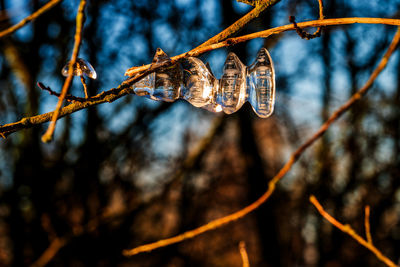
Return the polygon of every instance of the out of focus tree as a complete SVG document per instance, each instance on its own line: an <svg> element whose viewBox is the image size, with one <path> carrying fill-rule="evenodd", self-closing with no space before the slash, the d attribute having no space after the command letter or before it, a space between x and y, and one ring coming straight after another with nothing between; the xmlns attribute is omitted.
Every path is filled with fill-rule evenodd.
<svg viewBox="0 0 400 267"><path fill-rule="evenodd" d="M332 215L363 233L364 205L371 206L371 232L375 246L395 262L399 261L400 236L400 55L395 51L386 69L379 77L367 97L361 100L305 154L282 181L270 199L261 207L243 219L187 241L133 257L123 257L123 250L184 232L235 211L251 203L264 193L270 180L280 169L290 153L305 141L330 114L362 86L389 44L395 32L393 25L354 25L325 27L320 38L304 41L293 31L208 52L199 56L204 62L209 61L215 76L220 77L227 52L234 51L246 65L251 64L258 50L263 46L269 49L275 64L277 83L276 111L268 120L255 117L248 102L237 113L223 116L195 108L186 102L160 103L129 94L114 102L90 107L58 120L53 143L41 143L47 124L15 132L0 142L0 265L21 266L47 263L52 266L242 266L238 243L244 240L251 266L379 266L379 260L366 249L324 221L307 199L315 194ZM212 0L162 1L103 1L88 1L80 54L95 67L99 79L87 81L90 96L117 86L124 80L123 73L130 67L150 63L156 49L160 47L171 56L187 52L229 26L253 7L240 2ZM8 124L26 117L53 111L58 98L35 86L39 81L59 92L64 80L60 70L69 59L74 41L75 19L79 0L62 2L23 28L0 40L0 124ZM317 18L318 1L281 1L263 12L235 35L241 35L287 24L289 15L295 15L298 22ZM400 1L352 1L332 0L325 3L325 18L358 17L398 18ZM7 28L41 7L46 1L12 1L0 0L0 29ZM68 93L83 98L82 85L75 79Z"/></svg>

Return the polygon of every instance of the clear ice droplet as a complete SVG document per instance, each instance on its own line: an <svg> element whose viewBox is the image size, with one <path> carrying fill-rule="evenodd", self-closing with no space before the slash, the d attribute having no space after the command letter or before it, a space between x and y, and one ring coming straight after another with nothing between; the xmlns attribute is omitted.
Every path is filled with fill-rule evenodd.
<svg viewBox="0 0 400 267"><path fill-rule="evenodd" d="M217 103L221 105L224 112L230 114L235 112L240 109L243 104L246 100L247 95L246 88L246 67L239 59L235 54L231 52L228 55L224 65L223 74L220 80L220 84L219 89L217 95Z"/></svg>
<svg viewBox="0 0 400 267"><path fill-rule="evenodd" d="M161 68L145 77L133 85L135 94L141 96L145 96L151 99L172 102L179 98L182 81L182 72L180 64L174 64L168 67ZM167 61L172 61L162 49L158 48L154 57L152 64L161 64Z"/></svg>
<svg viewBox="0 0 400 267"><path fill-rule="evenodd" d="M77 58L75 63L73 67L73 75L76 76L80 76L85 75L90 78L95 79L97 78L97 74L95 70L91 64L87 61L86 60L81 58ZM69 61L63 68L61 72L63 76L67 77L68 75L70 63Z"/></svg>
<svg viewBox="0 0 400 267"><path fill-rule="evenodd" d="M218 82L212 73L200 59L194 57L190 57L182 61L183 75L183 85L181 93L181 97L196 107L203 107L210 104L215 101L215 93L218 86Z"/></svg>
<svg viewBox="0 0 400 267"><path fill-rule="evenodd" d="M264 118L269 117L272 113L274 108L275 96L275 76L273 63L269 53L266 48L261 48L254 63L248 67L248 86L249 96L248 100L252 106L253 110L259 117Z"/></svg>

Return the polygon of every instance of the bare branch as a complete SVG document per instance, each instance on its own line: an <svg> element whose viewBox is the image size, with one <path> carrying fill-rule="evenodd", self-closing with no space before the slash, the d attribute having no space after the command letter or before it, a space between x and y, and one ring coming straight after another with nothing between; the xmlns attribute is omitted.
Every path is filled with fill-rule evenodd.
<svg viewBox="0 0 400 267"><path fill-rule="evenodd" d="M337 120L356 102L366 93L382 70L384 69L387 64L388 60L399 43L400 37L400 29L399 27L388 49L379 63L363 87L358 91L343 105L337 109L319 129L319 130L294 152L292 154L289 159L279 172L275 175L269 183L267 191L258 199L253 203L238 211L218 219L212 221L195 229L191 230L170 238L160 240L156 242L144 245L131 249L122 251L124 256L131 256L144 252L148 252L158 248L181 242L195 237L206 232L216 229L224 225L242 218L259 207L266 202L275 190L277 184L286 174L307 148L309 147L325 133L333 123Z"/></svg>
<svg viewBox="0 0 400 267"><path fill-rule="evenodd" d="M369 221L370 215L370 207L368 204L365 208L365 230L367 241L368 243L373 244L372 239L371 233L370 230L370 219Z"/></svg>
<svg viewBox="0 0 400 267"><path fill-rule="evenodd" d="M388 266L392 267L396 267L397 265L385 256L383 255L381 251L376 248L372 243L368 242L359 235L352 229L350 225L344 225L342 224L325 211L321 205L316 198L312 195L309 200L317 209L320 214L333 225L337 228L343 232L348 234L349 235L359 243L363 246L365 247L375 254L377 258L383 262Z"/></svg>
<svg viewBox="0 0 400 267"><path fill-rule="evenodd" d="M192 53L196 50L200 48L209 46L216 43L219 43L240 30L248 23L252 20L260 15L260 13L270 6L280 1L281 0L259 0L254 2L255 9L253 9L230 26L221 32L200 45L193 49L188 52L182 54L179 56L184 56ZM148 65L130 68L126 71L125 76L132 76L139 72L146 70L150 68L150 63ZM171 59L174 61L178 60L178 58L174 57Z"/></svg>
<svg viewBox="0 0 400 267"><path fill-rule="evenodd" d="M181 59L191 56L198 56L208 51L233 45L237 43L243 42L257 38L266 38L272 35L295 29L292 24L282 26L242 36L234 38L230 38L222 42L202 47L191 53L188 52L174 57L171 63L167 61L161 64L159 64L148 69L149 65L139 67L132 72L137 75L126 80L117 87L88 98L87 101L79 103L75 102L61 109L58 118L62 117L88 107L107 102L112 102L125 95L133 93L131 86L133 84L147 75L155 71L159 68L165 67ZM298 26L302 28L321 26L329 26L351 24L357 23L372 24L380 24L400 26L400 19L366 18L341 18L339 19L331 19L317 20L299 23ZM50 121L51 116L53 116L53 112L47 113L31 117L27 117L20 120L20 121L3 125L0 125L0 134L6 136L11 133ZM138 73L138 72L143 71L145 72Z"/></svg>
<svg viewBox="0 0 400 267"><path fill-rule="evenodd" d="M172 57L171 64L175 62L184 58L191 57L195 57L200 55L206 52L224 47L230 46L235 44L247 41L257 38L266 38L272 35L296 29L292 23L287 25L281 26L258 32L234 38L230 38L218 43L208 45L196 48L188 52ZM316 20L305 22L297 23L297 27L302 29L303 28L311 27L328 26L342 25L359 23L364 24L382 24L389 25L400 26L400 19L376 18L370 18L354 17L352 18L340 18L332 19ZM133 76L137 74L150 68L150 64L141 66L129 68L125 73L126 76Z"/></svg>
<svg viewBox="0 0 400 267"><path fill-rule="evenodd" d="M78 10L76 18L76 25L75 40L68 73L68 76L65 81L55 110L52 117L50 125L45 133L42 137L42 141L46 143L52 140L56 124L56 122L58 119L63 102L66 95L71 84L73 77L73 67L75 63L80 50L80 46L82 39L82 30L85 18L84 11L86 4L86 0L81 0Z"/></svg>
<svg viewBox="0 0 400 267"><path fill-rule="evenodd" d="M289 18L289 22L293 23L294 26L298 35L303 39L307 39L308 40L316 38L321 36L321 32L323 27L318 27L316 31L313 33L312 34L308 33L297 26L297 24L295 20L295 16L290 16ZM323 10L323 4L322 0L318 0L319 6L319 19L322 20L324 19Z"/></svg>
<svg viewBox="0 0 400 267"><path fill-rule="evenodd" d="M246 250L246 246L244 241L240 241L239 244L239 251L241 256L242 262L242 267L250 267L250 265L248 255Z"/></svg>
<svg viewBox="0 0 400 267"><path fill-rule="evenodd" d="M63 0L52 0L50 1L38 10L22 20L16 24L0 32L0 38L4 37L16 31L24 26L31 21L32 21L44 13L49 10Z"/></svg>
<svg viewBox="0 0 400 267"><path fill-rule="evenodd" d="M45 91L49 92L50 95L54 95L55 96L60 97L61 94L54 91L49 87L44 85L43 83L39 82L38 81L37 85L39 88ZM70 102L78 101L79 102L83 102L87 100L87 98L75 97L77 96L70 95L66 95L64 99Z"/></svg>
<svg viewBox="0 0 400 267"><path fill-rule="evenodd" d="M255 18L259 16L265 9L275 4L281 0L258 0L260 1L255 1L255 8L253 9L244 16L238 20L230 26L215 36L211 38L210 39L199 46L197 48L203 47L209 45L220 42L242 29L245 25Z"/></svg>
<svg viewBox="0 0 400 267"><path fill-rule="evenodd" d="M46 249L45 253L42 254L40 258L31 265L31 267L41 267L47 265L50 260L54 257L59 250L61 248L66 244L67 240L66 238L60 238L56 237L51 243L49 247Z"/></svg>

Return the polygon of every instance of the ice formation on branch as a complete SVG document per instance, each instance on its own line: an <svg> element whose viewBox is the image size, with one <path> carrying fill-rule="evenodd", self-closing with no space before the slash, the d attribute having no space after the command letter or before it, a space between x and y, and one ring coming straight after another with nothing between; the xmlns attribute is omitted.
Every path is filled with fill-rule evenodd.
<svg viewBox="0 0 400 267"><path fill-rule="evenodd" d="M275 96L275 76L273 63L269 53L265 48L261 48L254 63L247 68L233 52L229 53L225 62L222 76L220 80L216 79L208 65L205 65L200 59L193 57L186 58L168 67L161 68L145 77L133 85L134 93L140 96L144 96L154 100L158 100L172 102L179 98L183 98L194 106L203 108L213 112L218 112L223 111L227 114L231 114L239 110L246 101L249 101L254 111L259 117L266 118L272 114L274 108ZM172 60L158 47L152 64L158 64Z"/></svg>
<svg viewBox="0 0 400 267"><path fill-rule="evenodd" d="M77 58L75 63L73 67L73 71L72 75L75 76L81 76L85 75L90 78L92 79L96 79L97 78L97 74L95 70L91 64L87 61L86 60L81 58ZM63 68L61 72L63 76L67 77L69 73L70 63L69 61Z"/></svg>

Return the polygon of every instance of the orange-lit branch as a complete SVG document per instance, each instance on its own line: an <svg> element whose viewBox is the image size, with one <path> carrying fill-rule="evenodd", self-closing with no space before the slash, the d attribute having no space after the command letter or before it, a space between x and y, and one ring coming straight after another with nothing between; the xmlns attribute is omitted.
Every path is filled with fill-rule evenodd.
<svg viewBox="0 0 400 267"><path fill-rule="evenodd" d="M270 6L271 6L280 1L281 0L261 0L263 1L258 1L258 4L249 12L230 26L218 34L208 40L194 49L192 51L198 48L206 46L220 42L242 29L244 26L252 20L260 15L260 13ZM321 1L323 0L319 0L317 1Z"/></svg>
<svg viewBox="0 0 400 267"><path fill-rule="evenodd" d="M107 102L112 102L128 94L132 93L131 85L142 78L161 67L166 67L162 64L161 64L155 68L148 69L150 65L132 68L125 74L130 75L138 75L123 82L117 87L102 92L95 96L87 98L86 101L79 102L75 102L61 109L58 118L65 116L85 108ZM189 52L173 57L173 61L176 60L191 56L197 56L206 52L212 50L233 45L237 43L243 42L257 38L266 38L272 35L295 29L292 24L282 26L242 36L234 38L230 38L222 42L202 47L193 52ZM341 18L339 19L331 19L317 20L299 23L296 25L301 28L350 24L358 23L373 24L380 24L400 26L400 19L368 18ZM44 114L24 118L19 121L3 125L0 125L0 135L5 137L14 132L47 122L53 117L54 112L49 112Z"/></svg>
<svg viewBox="0 0 400 267"><path fill-rule="evenodd" d="M42 137L42 142L48 142L52 140L55 129L56 123L59 117L63 102L66 96L73 79L73 67L76 61L77 57L79 53L80 45L82 41L82 31L85 18L84 11L86 4L86 0L81 0L78 10L76 18L76 25L75 40L68 73L68 77L66 79L62 88L60 97L59 97L57 105L52 117L49 127L45 133Z"/></svg>
<svg viewBox="0 0 400 267"><path fill-rule="evenodd" d="M315 134L311 137L292 154L289 159L279 172L277 173L269 183L267 191L258 199L248 206L236 212L221 218L212 221L204 225L176 236L170 238L164 239L128 250L124 250L123 253L126 256L132 256L144 252L148 252L155 249L187 240L204 233L215 229L244 217L245 216L259 207L268 200L274 191L277 183L283 178L306 149L312 145L317 140L328 130L330 126L367 92L377 77L387 64L388 60L399 43L400 37L400 29L399 27L388 49L379 63L363 87L358 91L343 105L337 109L319 129Z"/></svg>
<svg viewBox="0 0 400 267"><path fill-rule="evenodd" d="M388 266L392 267L396 267L397 265L385 256L383 255L381 251L376 248L372 243L367 241L360 236L352 229L350 225L344 225L342 224L329 214L325 211L321 205L315 197L316 196L310 196L310 201L316 208L321 215L333 225L337 228L343 232L348 234L360 244L368 249L375 254L377 258L383 262Z"/></svg>
<svg viewBox="0 0 400 267"><path fill-rule="evenodd" d="M370 206L367 205L365 208L365 230L367 241L368 243L372 244L372 238L370 230L370 219L369 221L370 215Z"/></svg>
<svg viewBox="0 0 400 267"><path fill-rule="evenodd" d="M24 26L31 21L32 21L44 13L49 10L63 0L51 0L46 4L35 12L25 18L16 24L0 32L0 38L4 37L16 31Z"/></svg>
<svg viewBox="0 0 400 267"><path fill-rule="evenodd" d="M66 244L67 240L64 238L58 238L58 237L53 240L48 248L49 249L46 249L45 253L42 254L39 259L32 264L31 267L42 267L48 264L48 263L55 255L59 250L62 247Z"/></svg>
<svg viewBox="0 0 400 267"><path fill-rule="evenodd" d="M294 16L290 16L289 19L290 22L293 23L294 27L295 27L296 31L301 38L309 40L321 36L322 26L318 27L316 31L314 33L310 34L300 28L297 24ZM319 6L319 19L322 20L324 19L323 10L323 4L322 0L318 0Z"/></svg>
<svg viewBox="0 0 400 267"><path fill-rule="evenodd" d="M246 246L244 241L240 241L239 246L239 251L241 256L242 262L242 267L250 267L250 265L248 255L246 250Z"/></svg>
<svg viewBox="0 0 400 267"><path fill-rule="evenodd" d="M281 26L274 28L233 38L229 38L221 42L200 47L194 49L185 53L175 56L171 58L173 63L184 58L191 57L195 57L200 55L206 52L228 46L258 38L265 38L269 37L269 36L296 29L292 23L287 25ZM352 18L342 18L330 19L316 20L298 23L297 22L297 27L302 29L304 28L313 27L328 26L343 25L360 23L361 24L382 24L389 25L400 26L400 19L376 18L370 18L354 17ZM125 72L125 75L132 76L144 71L148 70L150 68L150 64L146 65L133 67L129 69Z"/></svg>

